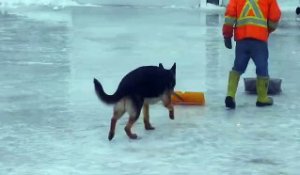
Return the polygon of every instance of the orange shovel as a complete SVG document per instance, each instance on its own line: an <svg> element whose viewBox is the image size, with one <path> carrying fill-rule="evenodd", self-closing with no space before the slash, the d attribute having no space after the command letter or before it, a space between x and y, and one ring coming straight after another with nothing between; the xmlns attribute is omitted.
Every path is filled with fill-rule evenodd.
<svg viewBox="0 0 300 175"><path fill-rule="evenodd" d="M205 104L205 100L204 93L202 92L193 92L189 91L185 92L179 91L175 91L172 96L171 99L173 105L203 105Z"/></svg>

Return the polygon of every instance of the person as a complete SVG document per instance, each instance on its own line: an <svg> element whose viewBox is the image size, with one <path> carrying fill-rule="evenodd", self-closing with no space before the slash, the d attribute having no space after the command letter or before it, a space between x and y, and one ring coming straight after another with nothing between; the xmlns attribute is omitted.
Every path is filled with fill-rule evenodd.
<svg viewBox="0 0 300 175"><path fill-rule="evenodd" d="M273 103L273 99L267 95L269 81L268 64L268 59L269 55L268 50L268 36L277 28L281 15L281 11L276 0L230 0L226 8L225 15L225 20L222 31L224 39L225 47L232 50L232 39L233 34L236 42L235 53L235 58L232 70L229 73L228 85L227 90L227 95L225 99L225 104L227 108L234 109L236 106L235 97L240 77L246 70L246 68L251 57L255 65L257 78L256 79L257 97L256 106L260 107L272 105Z"/></svg>

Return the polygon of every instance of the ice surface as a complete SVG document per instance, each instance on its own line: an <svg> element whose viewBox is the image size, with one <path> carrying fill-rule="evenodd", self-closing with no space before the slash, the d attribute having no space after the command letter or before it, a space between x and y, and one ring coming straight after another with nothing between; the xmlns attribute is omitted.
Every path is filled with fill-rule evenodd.
<svg viewBox="0 0 300 175"><path fill-rule="evenodd" d="M0 17L0 162L0 175L69 175L160 174L253 175L299 175L300 162L300 117L298 104L300 84L299 80L300 66L299 58L300 24L296 22L294 12L285 12L278 30L270 38L270 73L272 77L283 79L282 85L283 93L273 97L275 102L274 107L262 108L255 107L256 96L245 94L242 80L237 93L237 110L229 111L224 108L224 100L227 83L227 76L232 64L234 55L233 50L227 50L223 45L221 30L223 19L223 13L204 11L197 9L148 8L137 6L105 6L101 7L73 7L54 11L46 7L32 7L3 10ZM156 131L144 131L141 118L133 129L142 138L134 141L128 139L123 130L128 117L124 116L117 125L116 137L110 143L107 138L112 108L99 102L94 93L92 80L95 76L101 81L107 93L113 93L123 75L134 68L144 65L157 65L161 62L167 67L177 62L177 90L205 91L207 105L199 107L175 107L175 121L168 120L167 110L158 104L150 108L151 119ZM243 77L254 77L254 67L252 62Z"/></svg>
<svg viewBox="0 0 300 175"><path fill-rule="evenodd" d="M210 7L210 5L206 3L208 1L204 0L150 0L152 1L146 0L0 0L0 7L13 7L26 6L41 5L61 7L76 6L90 5L94 6L105 5L115 5L117 6L122 5L139 6L154 7L152 6L158 7L181 8L191 8L200 7L198 6L204 7L204 8L208 6ZM295 10L295 7L300 4L299 0L277 0L277 1L282 8L286 9L286 8ZM224 4L228 2L228 0L223 0Z"/></svg>

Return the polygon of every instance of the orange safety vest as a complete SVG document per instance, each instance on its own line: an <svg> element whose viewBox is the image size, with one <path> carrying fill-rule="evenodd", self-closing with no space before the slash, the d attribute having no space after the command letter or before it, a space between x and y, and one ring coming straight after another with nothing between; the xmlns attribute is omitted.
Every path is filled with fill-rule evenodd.
<svg viewBox="0 0 300 175"><path fill-rule="evenodd" d="M233 37L233 31L235 40L241 40L247 38L251 38L264 41L268 41L269 34L275 30L277 26L281 16L281 12L278 5L276 0L230 0L226 8L225 17L225 21L223 27L223 36L229 38Z"/></svg>

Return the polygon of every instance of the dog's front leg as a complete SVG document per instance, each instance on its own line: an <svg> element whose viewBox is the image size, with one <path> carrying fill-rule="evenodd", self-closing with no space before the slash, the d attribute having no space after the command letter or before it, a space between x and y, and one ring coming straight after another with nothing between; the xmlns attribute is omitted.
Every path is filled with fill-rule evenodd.
<svg viewBox="0 0 300 175"><path fill-rule="evenodd" d="M166 106L164 107L168 108L169 112L169 118L173 120L174 120L174 108L172 104L171 103Z"/></svg>
<svg viewBox="0 0 300 175"><path fill-rule="evenodd" d="M164 105L169 111L169 115L170 119L174 120L174 108L171 101L171 92L169 92L165 95L164 95L162 100Z"/></svg>
<svg viewBox="0 0 300 175"><path fill-rule="evenodd" d="M148 130L152 130L156 129L151 125L149 118L149 104L144 104L143 107L144 124L145 129Z"/></svg>

